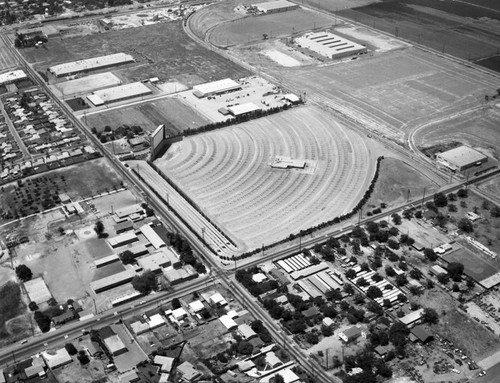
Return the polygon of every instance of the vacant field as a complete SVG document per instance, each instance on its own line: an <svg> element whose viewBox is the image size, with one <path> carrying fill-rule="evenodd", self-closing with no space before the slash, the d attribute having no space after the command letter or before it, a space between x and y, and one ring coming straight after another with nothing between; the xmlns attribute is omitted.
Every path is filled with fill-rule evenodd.
<svg viewBox="0 0 500 383"><path fill-rule="evenodd" d="M7 69L12 68L18 65L18 63L14 56L11 53L8 48L5 44L3 39L0 39L0 72Z"/></svg>
<svg viewBox="0 0 500 383"><path fill-rule="evenodd" d="M208 120L176 98L164 98L164 99L138 104L131 107L120 108L109 110L86 116L88 128L96 127L98 131L103 131L105 126L111 126L113 129L124 124L129 125L138 125L147 131L152 131L157 128L159 124L168 124L171 128L171 134L177 134L188 128L196 128L207 124Z"/></svg>
<svg viewBox="0 0 500 383"><path fill-rule="evenodd" d="M424 187L428 192L433 189L437 189L438 185L428 179L408 164L398 159L387 157L381 162L379 176L373 192L363 211L364 215L374 208L380 207L380 203L385 203L389 209L407 201L408 199L413 200L422 196Z"/></svg>
<svg viewBox="0 0 500 383"><path fill-rule="evenodd" d="M20 286L15 281L9 281L0 287L0 345L12 335L8 330L7 332L6 324L9 320L20 315L26 311L26 307L21 298Z"/></svg>
<svg viewBox="0 0 500 383"><path fill-rule="evenodd" d="M426 0L403 0L401 1L380 2L353 9L340 10L338 14L414 42L463 59L475 61L498 53L498 38L500 31L498 4L494 6L497 10L475 6L464 1L459 2Z"/></svg>
<svg viewBox="0 0 500 383"><path fill-rule="evenodd" d="M498 133L498 126L500 122L500 109L496 107L485 107L478 110L465 114L460 114L448 120L426 126L417 132L414 137L416 145L423 146L430 146L441 143L445 143L453 141L459 141L465 144L476 148L498 160L500 159L500 136Z"/></svg>
<svg viewBox="0 0 500 383"><path fill-rule="evenodd" d="M173 22L98 34L69 38L61 40L51 40L45 49L26 48L20 51L29 62L36 63L38 68L43 70L52 65L60 63L121 52L129 53L136 59L137 63L116 68L113 73L127 81L138 81L153 77L159 77L162 81L173 80L178 81L189 86L228 77L237 78L244 77L249 74L246 70L228 60L190 40L183 31L181 22Z"/></svg>
<svg viewBox="0 0 500 383"><path fill-rule="evenodd" d="M221 47L225 47L245 43L259 41L263 40L264 33L270 38L282 37L310 30L328 27L335 24L335 18L304 9L298 9L290 11L273 14L247 17L242 19L234 20L218 25L208 32L210 42L215 45Z"/></svg>
<svg viewBox="0 0 500 383"><path fill-rule="evenodd" d="M333 117L313 107L300 107L279 114L245 123L237 126L190 137L179 143L173 145L163 158L157 161L157 165L177 183L221 228L242 241L250 248L273 242L350 211L361 198L368 186L374 173L375 159L361 137L336 122ZM307 166L305 170L288 170L272 169L270 165L277 155L306 160Z"/></svg>
<svg viewBox="0 0 500 383"><path fill-rule="evenodd" d="M489 277L497 273L499 269L493 265L487 260L486 256L483 256L479 253L469 251L463 248L445 255L443 258L448 262L458 262L464 264L464 272L475 280L480 282Z"/></svg>
<svg viewBox="0 0 500 383"><path fill-rule="evenodd" d="M396 140L403 141L405 133L432 117L463 110L465 106L476 105L484 101L484 95L493 91L492 78L481 74L464 66L430 54L415 48L387 52L381 55L366 56L355 61L350 61L332 65L312 67L278 68L265 68L285 85L300 93L306 92L309 99L338 110L372 130Z"/></svg>

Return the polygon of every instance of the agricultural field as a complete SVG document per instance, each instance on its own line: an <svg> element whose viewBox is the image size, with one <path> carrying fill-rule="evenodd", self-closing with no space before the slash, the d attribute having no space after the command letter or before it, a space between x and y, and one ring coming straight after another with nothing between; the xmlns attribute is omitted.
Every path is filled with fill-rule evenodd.
<svg viewBox="0 0 500 383"><path fill-rule="evenodd" d="M161 81L176 81L189 86L220 79L228 77L235 78L245 77L249 74L246 70L217 54L199 45L188 38L183 30L181 22L172 22L105 33L67 38L59 40L51 40L46 49L27 48L20 50L28 62L35 63L38 70L42 71L55 64L121 52L130 54L136 59L136 63L118 67L112 72L126 82L138 81L157 76Z"/></svg>
<svg viewBox="0 0 500 383"><path fill-rule="evenodd" d="M418 147L424 147L456 141L475 148L487 155L497 160L500 160L500 137L498 134L498 125L500 121L500 109L493 104L486 104L482 108L466 113L460 113L446 120L426 125L414 133L414 140Z"/></svg>
<svg viewBox="0 0 500 383"><path fill-rule="evenodd" d="M259 247L263 243L270 243L350 211L362 197L374 174L376 158L362 138L337 122L329 115L314 107L298 107L279 114L251 121L237 126L189 137L171 147L163 158L156 160L156 165L163 171L199 205L218 226L230 235L244 242L248 249ZM274 169L270 166L276 156L286 156L307 162L305 169Z"/></svg>
<svg viewBox="0 0 500 383"><path fill-rule="evenodd" d="M106 126L109 126L113 129L125 124L130 126L135 125L141 126L146 131L152 131L157 128L160 124L166 124L172 130L168 133L175 135L188 128L196 128L207 124L209 121L193 109L189 107L178 99L174 98L162 98L164 99L148 102L140 103L130 107L117 108L92 114L87 114L85 121L89 128L96 127L97 131L103 131Z"/></svg>
<svg viewBox="0 0 500 383"><path fill-rule="evenodd" d="M332 65L309 67L270 68L266 69L281 83L299 93L307 92L309 99L333 108L343 113L362 124L367 128L392 139L402 142L406 133L416 126L435 117L462 111L468 107L477 105L484 101L484 96L495 89L489 76L481 77L481 74L464 66L411 47L406 49L395 50L379 55L365 56L354 61L350 60Z"/></svg>
<svg viewBox="0 0 500 383"><path fill-rule="evenodd" d="M401 0L403 1L378 2L362 7L351 9L339 10L339 15L400 37L405 39L469 61L478 61L486 57L499 54L497 41L500 30L500 14L497 3L490 1L462 1L458 2L448 1L420 0Z"/></svg>
<svg viewBox="0 0 500 383"><path fill-rule="evenodd" d="M42 211L60 205L59 194L66 193L74 202L95 195L121 187L121 180L104 158L89 161L52 171L43 175L31 177L2 187L0 197L2 212L2 221L5 222L19 216L24 216Z"/></svg>
<svg viewBox="0 0 500 383"><path fill-rule="evenodd" d="M280 38L294 34L316 29L320 29L334 25L337 20L332 17L305 9L298 9L290 11L273 14L247 17L220 24L213 28L207 33L209 41L214 45L220 47L226 47L234 45L259 41L263 40L265 33L267 38Z"/></svg>

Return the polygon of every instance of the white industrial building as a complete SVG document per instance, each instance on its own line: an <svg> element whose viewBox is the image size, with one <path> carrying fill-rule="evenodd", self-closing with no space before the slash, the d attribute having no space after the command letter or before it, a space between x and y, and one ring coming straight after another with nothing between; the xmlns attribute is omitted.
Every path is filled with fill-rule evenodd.
<svg viewBox="0 0 500 383"><path fill-rule="evenodd" d="M24 71L22 70L13 70L15 71L10 71L3 73L0 74L0 85L4 85L24 80L28 78Z"/></svg>
<svg viewBox="0 0 500 383"><path fill-rule="evenodd" d="M255 104L251 102L247 102L249 103L240 104L229 107L227 109L231 115L236 116L241 116L254 113L255 112L260 111L263 109L262 108Z"/></svg>
<svg viewBox="0 0 500 383"><path fill-rule="evenodd" d="M104 89L121 85L121 80L112 73L106 72L87 76L72 80L61 82L54 85L61 93L63 97L70 97L76 95L87 94L94 91Z"/></svg>
<svg viewBox="0 0 500 383"><path fill-rule="evenodd" d="M89 71L102 69L123 64L135 62L134 58L131 55L123 53L114 54L76 61L55 65L47 69L49 73L57 77L61 77Z"/></svg>
<svg viewBox="0 0 500 383"><path fill-rule="evenodd" d="M295 41L298 46L308 49L330 59L336 59L352 55L366 53L368 49L364 46L328 32L318 32L314 33L306 33L305 35L298 37Z"/></svg>
<svg viewBox="0 0 500 383"><path fill-rule="evenodd" d="M91 94L86 97L94 106L101 106L105 104L126 100L132 98L139 97L151 94L152 90L142 83L140 82L136 82L127 84L105 89L95 91Z"/></svg>
<svg viewBox="0 0 500 383"><path fill-rule="evenodd" d="M225 93L233 91L240 90L242 86L237 82L231 79L227 78L226 79L198 85L193 87L193 93L196 97L201 98Z"/></svg>
<svg viewBox="0 0 500 383"><path fill-rule="evenodd" d="M465 145L441 153L437 153L436 158L437 162L442 164L447 167L455 171L462 171L477 165L487 162L488 157L482 153Z"/></svg>
<svg viewBox="0 0 500 383"><path fill-rule="evenodd" d="M271 1L260 3L252 4L253 7L257 8L257 10L261 12L266 14L282 12L300 8L297 4L296 4L286 0L277 0L275 1Z"/></svg>
<svg viewBox="0 0 500 383"><path fill-rule="evenodd" d="M30 301L40 304L48 301L52 296L47 286L42 277L39 277L23 283L29 297Z"/></svg>

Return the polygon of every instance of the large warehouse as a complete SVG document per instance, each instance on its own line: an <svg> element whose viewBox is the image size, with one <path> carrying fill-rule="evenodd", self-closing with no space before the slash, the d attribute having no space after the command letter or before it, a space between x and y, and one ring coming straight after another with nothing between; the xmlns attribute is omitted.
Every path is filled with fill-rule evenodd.
<svg viewBox="0 0 500 383"><path fill-rule="evenodd" d="M480 165L488 161L488 157L480 152L467 146L462 146L440 153L436 153L436 158L437 162L442 164L447 167L455 171L462 171L477 165Z"/></svg>
<svg viewBox="0 0 500 383"><path fill-rule="evenodd" d="M237 82L231 79L227 78L226 79L198 85L193 87L193 93L196 97L200 98L212 96L221 94L233 91L240 90L242 86Z"/></svg>
<svg viewBox="0 0 500 383"><path fill-rule="evenodd" d="M110 88L100 90L96 91L86 97L94 106L99 106L110 103L121 101L128 99L142 96L147 95L152 93L152 90L142 83L140 82L132 83Z"/></svg>
<svg viewBox="0 0 500 383"><path fill-rule="evenodd" d="M24 71L22 70L13 70L15 71L10 71L3 73L0 74L0 85L5 85L13 83L24 80L28 78Z"/></svg>
<svg viewBox="0 0 500 383"><path fill-rule="evenodd" d="M301 47L309 49L325 57L332 59L336 59L357 54L366 53L368 49L364 46L333 34L329 32L318 32L316 33L308 33L296 39L296 44Z"/></svg>
<svg viewBox="0 0 500 383"><path fill-rule="evenodd" d="M131 55L123 53L110 54L112 55L103 56L82 60L60 64L48 68L48 72L56 77L60 77L67 76L79 73L102 69L124 64L135 62L134 58Z"/></svg>
<svg viewBox="0 0 500 383"><path fill-rule="evenodd" d="M298 4L293 3L286 0L275 0L277 1L272 1L254 4L251 5L259 10L260 12L268 14L282 12L300 8Z"/></svg>
<svg viewBox="0 0 500 383"><path fill-rule="evenodd" d="M94 91L116 86L121 85L121 80L112 73L106 72L87 76L72 80L61 82L54 85L61 93L63 97L71 97L77 95L87 94Z"/></svg>

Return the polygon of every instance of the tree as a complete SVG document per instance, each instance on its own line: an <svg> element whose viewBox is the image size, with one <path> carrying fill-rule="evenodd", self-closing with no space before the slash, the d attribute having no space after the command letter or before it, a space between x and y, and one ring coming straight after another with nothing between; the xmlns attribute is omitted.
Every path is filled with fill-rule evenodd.
<svg viewBox="0 0 500 383"><path fill-rule="evenodd" d="M467 282L466 283L468 288L472 288L471 289L475 287L475 283L473 279L469 278L467 278Z"/></svg>
<svg viewBox="0 0 500 383"><path fill-rule="evenodd" d="M400 246L398 242L392 239L389 239L387 242L388 247L392 249L396 250L400 248Z"/></svg>
<svg viewBox="0 0 500 383"><path fill-rule="evenodd" d="M312 331L307 333L306 332L305 338L306 342L310 343L311 344L317 344L319 341L319 337L317 333Z"/></svg>
<svg viewBox="0 0 500 383"><path fill-rule="evenodd" d="M459 189L457 193L457 196L460 198L466 198L468 197L468 193L467 189Z"/></svg>
<svg viewBox="0 0 500 383"><path fill-rule="evenodd" d="M383 278L379 273L375 273L371 278L375 283L379 282L383 280Z"/></svg>
<svg viewBox="0 0 500 383"><path fill-rule="evenodd" d="M130 250L126 250L119 255L119 256L123 264L130 264L135 262L135 255Z"/></svg>
<svg viewBox="0 0 500 383"><path fill-rule="evenodd" d="M355 278L357 274L355 270L351 269L350 269L346 271L345 276L350 279L351 279Z"/></svg>
<svg viewBox="0 0 500 383"><path fill-rule="evenodd" d="M174 310L179 308L183 306L181 304L179 298L174 298L172 301L172 307Z"/></svg>
<svg viewBox="0 0 500 383"><path fill-rule="evenodd" d="M460 289L457 283L454 283L452 286L452 291L455 292L459 292L460 290Z"/></svg>
<svg viewBox="0 0 500 383"><path fill-rule="evenodd" d="M398 236L399 234L399 230L395 227L394 226L392 227L388 230L390 236Z"/></svg>
<svg viewBox="0 0 500 383"><path fill-rule="evenodd" d="M369 281L368 283L364 277L361 277L357 279L356 284L361 287L369 285Z"/></svg>
<svg viewBox="0 0 500 383"><path fill-rule="evenodd" d="M447 284L449 281L449 275L446 273L440 273L437 277L438 282L440 282L442 284Z"/></svg>
<svg viewBox="0 0 500 383"><path fill-rule="evenodd" d="M459 277L463 274L464 269L464 265L462 263L456 262L450 262L447 267L448 274L449 274L452 279L455 279L456 276L460 276Z"/></svg>
<svg viewBox="0 0 500 383"><path fill-rule="evenodd" d="M279 374L276 374L274 377L274 383L283 383L285 382L283 376Z"/></svg>
<svg viewBox="0 0 500 383"><path fill-rule="evenodd" d="M394 277L392 276L396 275L395 271L392 266L386 266L385 269L386 275L389 277Z"/></svg>
<svg viewBox="0 0 500 383"><path fill-rule="evenodd" d="M448 204L448 200L446 196L441 192L439 192L434 195L434 203L436 207L444 207Z"/></svg>
<svg viewBox="0 0 500 383"><path fill-rule="evenodd" d="M389 339L391 343L395 346L402 346L406 343L407 339L406 339L410 332L410 331L402 322L396 321L395 321L391 327L389 329Z"/></svg>
<svg viewBox="0 0 500 383"><path fill-rule="evenodd" d="M400 225L402 220L400 215L396 213L393 213L391 217L394 224L396 225Z"/></svg>
<svg viewBox="0 0 500 383"><path fill-rule="evenodd" d="M140 292L145 295L151 293L151 291L156 290L157 285L156 282L156 277L152 271L147 270L140 275L135 276L132 280L132 285L134 289Z"/></svg>
<svg viewBox="0 0 500 383"><path fill-rule="evenodd" d="M71 343L66 343L65 346L64 346L69 355L76 355L78 352L75 346Z"/></svg>
<svg viewBox="0 0 500 383"><path fill-rule="evenodd" d="M407 284L408 282L407 278L404 274L400 274L395 277L396 284L399 286L403 286Z"/></svg>
<svg viewBox="0 0 500 383"><path fill-rule="evenodd" d="M354 292L354 288L350 283L346 283L344 286L344 292L349 295L352 295Z"/></svg>
<svg viewBox="0 0 500 383"><path fill-rule="evenodd" d="M102 238L104 235L104 224L100 220L96 222L94 229L99 238Z"/></svg>
<svg viewBox="0 0 500 383"><path fill-rule="evenodd" d="M388 309L392 307L392 305L389 299L384 299L383 302L383 306Z"/></svg>
<svg viewBox="0 0 500 383"><path fill-rule="evenodd" d="M366 306L368 310L374 313L374 314L381 315L383 314L383 310L381 306L375 302L371 301L369 301Z"/></svg>
<svg viewBox="0 0 500 383"><path fill-rule="evenodd" d="M252 344L246 341L241 341L238 345L237 352L244 355L251 355L253 351L253 347Z"/></svg>
<svg viewBox="0 0 500 383"><path fill-rule="evenodd" d="M331 326L327 326L323 325L321 327L321 332L323 336L327 337L333 335L334 331L332 327Z"/></svg>
<svg viewBox="0 0 500 383"><path fill-rule="evenodd" d="M429 248L425 248L423 252L425 257L430 261L432 262L436 261L438 257L436 254L433 249Z"/></svg>
<svg viewBox="0 0 500 383"><path fill-rule="evenodd" d="M35 311L39 309L38 305L37 304L37 303L32 301L32 302L29 303L28 307L31 311Z"/></svg>
<svg viewBox="0 0 500 383"><path fill-rule="evenodd" d="M470 233L474 231L474 228L471 220L467 218L463 218L458 221L457 226L459 229L466 233Z"/></svg>
<svg viewBox="0 0 500 383"><path fill-rule="evenodd" d="M23 264L19 264L15 269L16 274L19 279L23 282L30 281L33 275L33 274L30 268Z"/></svg>
<svg viewBox="0 0 500 383"><path fill-rule="evenodd" d="M495 218L500 217L500 207L499 207L495 205L490 209L490 213L491 217Z"/></svg>
<svg viewBox="0 0 500 383"><path fill-rule="evenodd" d="M409 276L414 279L419 280L422 278L422 272L420 270L416 269L411 269L409 273Z"/></svg>
<svg viewBox="0 0 500 383"><path fill-rule="evenodd" d="M436 311L437 310L435 310L431 308L424 308L423 312L422 317L423 322L431 324L437 324L439 320L439 317Z"/></svg>
<svg viewBox="0 0 500 383"><path fill-rule="evenodd" d="M374 299L384 296L381 290L376 286L370 286L367 291L366 294L369 298Z"/></svg>
<svg viewBox="0 0 500 383"><path fill-rule="evenodd" d="M48 332L50 329L51 323L51 319L46 315L39 311L35 311L34 316L34 318L38 325L41 331L44 333Z"/></svg>
<svg viewBox="0 0 500 383"><path fill-rule="evenodd" d="M399 293L397 297L399 301L399 302L403 303L407 302L407 298L405 294L401 293L400 294Z"/></svg>
<svg viewBox="0 0 500 383"><path fill-rule="evenodd" d="M81 364L81 365L85 365L89 363L90 361L90 359L86 351L82 350L81 349L78 353L77 359L78 359Z"/></svg>

